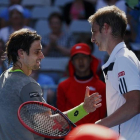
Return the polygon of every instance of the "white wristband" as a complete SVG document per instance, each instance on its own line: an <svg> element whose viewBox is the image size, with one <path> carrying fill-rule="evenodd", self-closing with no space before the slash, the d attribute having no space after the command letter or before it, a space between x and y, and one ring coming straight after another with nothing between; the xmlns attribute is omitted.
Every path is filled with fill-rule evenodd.
<svg viewBox="0 0 140 140"><path fill-rule="evenodd" d="M97 124L102 121L101 120L101 119L97 121L94 123Z"/></svg>

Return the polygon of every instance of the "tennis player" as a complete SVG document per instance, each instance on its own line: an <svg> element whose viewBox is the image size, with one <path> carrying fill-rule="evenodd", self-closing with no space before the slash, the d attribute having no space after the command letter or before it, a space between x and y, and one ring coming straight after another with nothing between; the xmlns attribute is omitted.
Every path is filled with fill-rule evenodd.
<svg viewBox="0 0 140 140"><path fill-rule="evenodd" d="M98 46L100 51L106 51L109 55L109 59L102 67L105 79L106 85L107 112L108 117L105 118L95 123L109 127L118 132L122 136L128 140L139 140L140 138L140 109L140 63L139 61L133 52L129 50L125 44L123 39L124 37L127 24L127 19L125 13L119 9L115 6L108 6L100 9L93 15L90 16L88 20L91 24L92 28L92 35L91 40Z"/></svg>
<svg viewBox="0 0 140 140"><path fill-rule="evenodd" d="M29 76L32 72L32 70L36 70L40 68L40 65L41 61L44 57L42 51L41 38L36 32L30 31L26 29L21 29L11 34L8 41L6 45L6 50L9 64L13 62L13 67L7 70L3 73L1 74L0 79L0 113L1 111L0 118L0 140L41 140L45 139L41 137L33 134L23 127L20 123L17 117L17 112L19 107L23 102L30 101L36 101L45 102L45 101L42 96L42 92L41 88L37 82ZM101 100L100 96L96 93L89 96L89 88L86 89L86 90L84 103L81 104L75 108L64 113L72 120L70 121L76 120L77 121L85 116L89 113L95 111L96 109L97 108L101 106L101 103L99 103ZM75 119L74 113L78 112L76 117Z"/></svg>

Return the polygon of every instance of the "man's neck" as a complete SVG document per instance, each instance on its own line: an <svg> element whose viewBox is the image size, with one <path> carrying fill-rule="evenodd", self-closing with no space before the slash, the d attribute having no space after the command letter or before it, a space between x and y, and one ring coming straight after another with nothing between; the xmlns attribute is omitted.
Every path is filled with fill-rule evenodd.
<svg viewBox="0 0 140 140"><path fill-rule="evenodd" d="M109 55L111 54L116 45L123 41L123 39L115 39L113 40L108 43L107 52Z"/></svg>
<svg viewBox="0 0 140 140"><path fill-rule="evenodd" d="M19 67L18 65L14 65L16 66L12 66L14 67L10 70L14 70L13 71L18 69L22 71L24 71L22 72L28 76L33 72L31 71L30 71L22 67Z"/></svg>

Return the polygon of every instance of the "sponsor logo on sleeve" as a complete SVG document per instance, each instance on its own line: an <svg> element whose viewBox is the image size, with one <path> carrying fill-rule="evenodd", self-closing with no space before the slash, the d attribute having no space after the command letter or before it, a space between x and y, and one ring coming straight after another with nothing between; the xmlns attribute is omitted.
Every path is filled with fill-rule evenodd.
<svg viewBox="0 0 140 140"><path fill-rule="evenodd" d="M37 92L30 92L29 94L30 98L37 97L39 97L39 93Z"/></svg>
<svg viewBox="0 0 140 140"><path fill-rule="evenodd" d="M125 74L125 72L123 71L118 73L118 77L124 76Z"/></svg>

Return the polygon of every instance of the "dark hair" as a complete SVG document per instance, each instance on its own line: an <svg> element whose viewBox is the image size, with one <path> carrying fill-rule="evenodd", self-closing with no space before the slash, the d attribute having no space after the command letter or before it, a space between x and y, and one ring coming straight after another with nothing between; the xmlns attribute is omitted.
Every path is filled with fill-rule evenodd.
<svg viewBox="0 0 140 140"><path fill-rule="evenodd" d="M104 23L107 23L110 27L111 25L112 31L112 35L115 37L119 37L123 38L124 37L127 24L127 20L126 15L125 13L115 6L107 6L102 8L101 8L98 10L97 11L95 14L89 17L88 21L93 24L95 21L100 27L100 33L102 29L102 28L104 25Z"/></svg>
<svg viewBox="0 0 140 140"><path fill-rule="evenodd" d="M27 55L29 55L29 51L32 43L36 40L41 40L41 36L36 33L36 31L31 31L27 29L21 29L17 31L16 31L10 35L8 42L6 44L6 51L8 59L8 63L9 65L12 61L14 65L17 61L18 54L18 50L21 49L27 53Z"/></svg>
<svg viewBox="0 0 140 140"><path fill-rule="evenodd" d="M51 14L50 15L48 18L49 23L50 22L52 18L57 17L62 23L63 21L63 17L60 13L56 12L55 12Z"/></svg>

